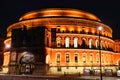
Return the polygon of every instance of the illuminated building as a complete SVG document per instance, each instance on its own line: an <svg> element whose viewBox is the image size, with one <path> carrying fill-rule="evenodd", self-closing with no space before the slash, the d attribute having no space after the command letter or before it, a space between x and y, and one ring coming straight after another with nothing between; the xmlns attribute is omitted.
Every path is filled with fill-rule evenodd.
<svg viewBox="0 0 120 80"><path fill-rule="evenodd" d="M112 37L112 29L107 25L103 23L102 22L98 17L90 13L83 11L74 9L58 8L52 8L48 9L38 10L30 12L29 12L20 17L19 22L17 22L7 27L7 38L4 42L6 46L6 49L4 53L4 62L3 66L6 66L6 73L15 74L23 74L28 72L34 74L40 74L45 72L47 74L79 74L90 75L91 70L95 75L99 75L100 63L99 48L99 34L100 36L101 46L100 44L101 51L101 56L102 70L103 74L107 73L111 73L108 75L115 74L119 68L120 62L120 41L118 40L113 40ZM101 30L100 35L97 27L102 26L103 29Z"/></svg>

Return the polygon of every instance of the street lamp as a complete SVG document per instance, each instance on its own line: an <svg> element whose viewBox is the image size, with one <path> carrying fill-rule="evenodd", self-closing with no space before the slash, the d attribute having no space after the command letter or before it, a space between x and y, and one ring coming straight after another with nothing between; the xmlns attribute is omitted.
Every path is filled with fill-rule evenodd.
<svg viewBox="0 0 120 80"><path fill-rule="evenodd" d="M99 51L100 63L100 80L102 80L102 68L101 55L101 42L100 37L100 33L102 29L102 26L100 26L98 27L99 35Z"/></svg>
<svg viewBox="0 0 120 80"><path fill-rule="evenodd" d="M5 48L9 49L11 46L10 44L6 44Z"/></svg>

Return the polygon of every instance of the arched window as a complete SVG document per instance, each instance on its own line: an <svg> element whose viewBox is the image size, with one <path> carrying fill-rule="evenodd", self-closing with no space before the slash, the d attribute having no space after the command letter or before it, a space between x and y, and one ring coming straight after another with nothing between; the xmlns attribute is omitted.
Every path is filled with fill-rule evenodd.
<svg viewBox="0 0 120 80"><path fill-rule="evenodd" d="M105 44L104 45L106 50L107 48L107 42L105 40Z"/></svg>
<svg viewBox="0 0 120 80"><path fill-rule="evenodd" d="M99 43L97 39L95 42L96 49L97 48L98 48Z"/></svg>
<svg viewBox="0 0 120 80"><path fill-rule="evenodd" d="M65 47L69 47L70 39L71 38L67 37L65 39Z"/></svg>
<svg viewBox="0 0 120 80"><path fill-rule="evenodd" d="M56 62L59 63L60 63L60 55L61 57L60 52L57 52L56 55Z"/></svg>
<svg viewBox="0 0 120 80"><path fill-rule="evenodd" d="M103 47L102 43L103 45L103 40L102 42L101 40L100 45L101 50Z"/></svg>
<svg viewBox="0 0 120 80"><path fill-rule="evenodd" d="M89 48L92 48L92 39L90 39L89 42Z"/></svg>
<svg viewBox="0 0 120 80"><path fill-rule="evenodd" d="M83 37L81 47L84 48L85 48L86 45L85 40Z"/></svg>
<svg viewBox="0 0 120 80"><path fill-rule="evenodd" d="M78 38L76 38L78 37L74 38L74 47L77 48L78 46Z"/></svg>
<svg viewBox="0 0 120 80"><path fill-rule="evenodd" d="M66 63L69 63L70 61L69 51L68 53L67 51L66 56Z"/></svg>
<svg viewBox="0 0 120 80"><path fill-rule="evenodd" d="M61 37L57 37L56 39L56 43L57 47L61 47Z"/></svg>
<svg viewBox="0 0 120 80"><path fill-rule="evenodd" d="M50 60L50 55L46 55L46 64L49 64Z"/></svg>
<svg viewBox="0 0 120 80"><path fill-rule="evenodd" d="M74 56L74 60L77 64L78 60L78 54L79 53L75 52Z"/></svg>
<svg viewBox="0 0 120 80"><path fill-rule="evenodd" d="M22 53L22 58L21 56L20 62L21 64L26 63L34 63L35 62L35 58L33 54L29 52L26 52L26 51Z"/></svg>

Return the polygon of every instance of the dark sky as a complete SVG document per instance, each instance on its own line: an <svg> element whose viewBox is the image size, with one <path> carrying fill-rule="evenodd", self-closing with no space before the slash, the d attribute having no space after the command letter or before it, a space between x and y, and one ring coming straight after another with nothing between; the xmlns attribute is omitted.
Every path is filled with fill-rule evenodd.
<svg viewBox="0 0 120 80"><path fill-rule="evenodd" d="M87 11L94 14L100 18L104 24L110 25L113 30L113 38L117 39L118 37L120 40L120 30L119 32L120 28L120 5L119 0L0 0L0 28L1 26L0 30L0 34L2 34L6 32L6 27L10 26L9 25L14 23L18 21L19 17L23 15L24 13L34 10L42 9L47 8L73 8L82 10Z"/></svg>

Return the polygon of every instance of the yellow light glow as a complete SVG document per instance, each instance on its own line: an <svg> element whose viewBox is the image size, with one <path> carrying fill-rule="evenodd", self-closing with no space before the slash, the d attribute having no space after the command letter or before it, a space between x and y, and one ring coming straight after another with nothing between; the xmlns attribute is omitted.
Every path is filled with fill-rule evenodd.
<svg viewBox="0 0 120 80"><path fill-rule="evenodd" d="M63 26L61 29L61 32L64 32L65 30L65 28Z"/></svg>
<svg viewBox="0 0 120 80"><path fill-rule="evenodd" d="M74 28L70 28L69 30L70 32L74 31Z"/></svg>
<svg viewBox="0 0 120 80"><path fill-rule="evenodd" d="M50 62L50 56L48 54L46 57L46 64L49 64Z"/></svg>
<svg viewBox="0 0 120 80"><path fill-rule="evenodd" d="M95 30L93 28L91 32L94 34L95 32Z"/></svg>
<svg viewBox="0 0 120 80"><path fill-rule="evenodd" d="M4 56L3 66L8 66L10 59L10 52L6 52L5 51Z"/></svg>
<svg viewBox="0 0 120 80"><path fill-rule="evenodd" d="M88 33L89 31L89 29L85 29L85 32Z"/></svg>

